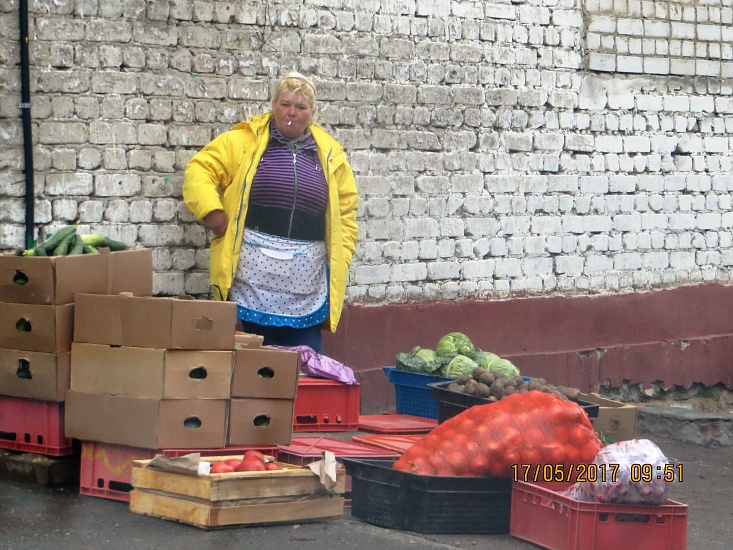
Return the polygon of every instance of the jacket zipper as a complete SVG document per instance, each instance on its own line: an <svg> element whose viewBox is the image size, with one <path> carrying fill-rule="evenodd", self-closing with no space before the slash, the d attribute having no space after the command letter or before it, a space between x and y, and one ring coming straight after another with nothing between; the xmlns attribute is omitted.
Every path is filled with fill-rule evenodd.
<svg viewBox="0 0 733 550"><path fill-rule="evenodd" d="M291 235L293 223L296 206L298 191L298 181L297 174L296 159L297 151L293 151L293 161L294 183L294 190L293 203L290 216L289 223L288 232L287 234L290 239Z"/></svg>

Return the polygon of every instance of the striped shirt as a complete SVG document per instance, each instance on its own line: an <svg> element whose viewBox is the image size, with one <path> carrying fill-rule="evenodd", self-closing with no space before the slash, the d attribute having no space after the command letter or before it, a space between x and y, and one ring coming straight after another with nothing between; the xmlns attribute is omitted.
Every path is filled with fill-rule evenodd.
<svg viewBox="0 0 733 550"><path fill-rule="evenodd" d="M295 140L285 138L278 130L273 121L270 126L270 140L253 179L245 226L272 235L301 240L325 240L325 216L328 197L328 189L318 155L318 151L314 138L309 133L305 139Z"/></svg>

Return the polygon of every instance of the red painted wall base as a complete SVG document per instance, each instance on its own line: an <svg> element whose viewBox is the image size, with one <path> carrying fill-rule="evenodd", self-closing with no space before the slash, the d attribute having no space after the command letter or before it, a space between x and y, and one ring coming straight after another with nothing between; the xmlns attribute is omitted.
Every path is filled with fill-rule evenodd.
<svg viewBox="0 0 733 550"><path fill-rule="evenodd" d="M636 293L575 297L554 296L505 300L473 300L369 306L352 304L346 307L338 331L324 335L324 353L352 367L361 383L362 415L394 406L394 391L380 367L394 364L396 353L407 352L416 345L434 350L440 337L451 331L464 332L477 347L510 359L527 375L544 377L552 384L576 387L584 391L594 390L605 380L616 388L626 381L633 384L661 382L665 387L680 386L689 387L694 381L708 386L722 383L730 387L733 376L733 286L715 283Z"/></svg>

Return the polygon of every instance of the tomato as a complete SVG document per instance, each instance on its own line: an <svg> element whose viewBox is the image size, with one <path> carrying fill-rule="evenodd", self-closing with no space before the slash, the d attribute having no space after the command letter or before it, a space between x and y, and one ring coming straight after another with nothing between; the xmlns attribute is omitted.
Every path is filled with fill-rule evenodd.
<svg viewBox="0 0 733 550"><path fill-rule="evenodd" d="M267 462L265 465L266 470L270 471L273 470L280 470L282 469L279 465L274 462Z"/></svg>
<svg viewBox="0 0 733 550"><path fill-rule="evenodd" d="M486 475L489 470L490 459L483 455L475 455L471 460L469 464L469 471L471 475L477 476L481 476Z"/></svg>
<svg viewBox="0 0 733 550"><path fill-rule="evenodd" d="M227 459L223 462L235 468L241 464L242 460L233 458L229 459Z"/></svg>
<svg viewBox="0 0 733 550"><path fill-rule="evenodd" d="M520 464L527 464L534 465L542 463L542 457L538 449L533 447L526 447L519 450L520 460Z"/></svg>
<svg viewBox="0 0 733 550"><path fill-rule="evenodd" d="M255 457L265 462L265 457L263 453L259 451L251 449L246 451L245 452L243 456L243 460L251 457Z"/></svg>
<svg viewBox="0 0 733 550"><path fill-rule="evenodd" d="M421 444L428 449L436 449L443 439L440 436L432 432L430 432L422 438L419 442Z"/></svg>
<svg viewBox="0 0 733 550"><path fill-rule="evenodd" d="M230 465L223 462L218 462L211 465L210 472L212 474L226 473L235 472L234 468Z"/></svg>
<svg viewBox="0 0 733 550"><path fill-rule="evenodd" d="M591 439L591 435L586 427L582 425L576 425L571 427L568 431L568 439L570 443L577 447L581 447Z"/></svg>
<svg viewBox="0 0 733 550"><path fill-rule="evenodd" d="M565 446L566 457L565 464L579 464L581 456L580 451L577 447L570 445Z"/></svg>
<svg viewBox="0 0 733 550"><path fill-rule="evenodd" d="M513 450L505 453L503 460L504 463L509 466L520 463L520 452L517 450Z"/></svg>
<svg viewBox="0 0 733 550"><path fill-rule="evenodd" d="M489 465L488 475L492 477L506 477L509 473L508 467L504 461L498 460L492 460Z"/></svg>
<svg viewBox="0 0 733 550"><path fill-rule="evenodd" d="M431 470L435 471L446 466L446 463L444 459L442 454L438 450L428 454L426 457L429 467Z"/></svg>
<svg viewBox="0 0 733 550"><path fill-rule="evenodd" d="M445 460L454 474L455 475L464 475L470 470L470 462L463 452L457 451L452 451L445 456Z"/></svg>
<svg viewBox="0 0 733 550"><path fill-rule="evenodd" d="M545 433L541 430L537 428L528 428L522 435L523 440L529 445L537 447L547 442L547 437Z"/></svg>
<svg viewBox="0 0 733 550"><path fill-rule="evenodd" d="M589 464L593 462L597 454L600 449L600 446L596 445L595 442L589 442L580 449L580 459L582 463Z"/></svg>
<svg viewBox="0 0 733 550"><path fill-rule="evenodd" d="M542 457L542 463L546 465L548 464L553 466L560 464L565 464L567 454L563 445L556 443L544 444L538 449Z"/></svg>
<svg viewBox="0 0 733 550"><path fill-rule="evenodd" d="M477 442L472 440L466 442L464 448L465 454L470 457L474 456L478 451L479 453L480 448Z"/></svg>
<svg viewBox="0 0 733 550"><path fill-rule="evenodd" d="M235 471L243 472L244 471L265 471L266 467L265 462L261 460L255 456L251 456L251 457L243 459L240 465L236 469Z"/></svg>

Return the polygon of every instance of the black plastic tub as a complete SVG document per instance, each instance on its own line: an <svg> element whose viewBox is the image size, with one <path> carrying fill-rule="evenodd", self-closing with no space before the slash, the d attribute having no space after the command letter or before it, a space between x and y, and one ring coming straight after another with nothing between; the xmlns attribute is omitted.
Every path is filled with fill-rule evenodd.
<svg viewBox="0 0 733 550"><path fill-rule="evenodd" d="M351 476L352 483L351 498L351 515L364 522L381 527L430 534L509 534L511 510L512 480L484 477L436 476L421 475L392 469L395 460L379 460L342 458L347 474Z"/></svg>
<svg viewBox="0 0 733 550"><path fill-rule="evenodd" d="M438 404L438 423L442 423L446 420L453 417L474 405L482 405L491 403L487 399L447 389L452 382L436 382L428 385L431 389L433 400ZM589 418L598 418L600 405L580 400L572 400L582 407L585 411Z"/></svg>

